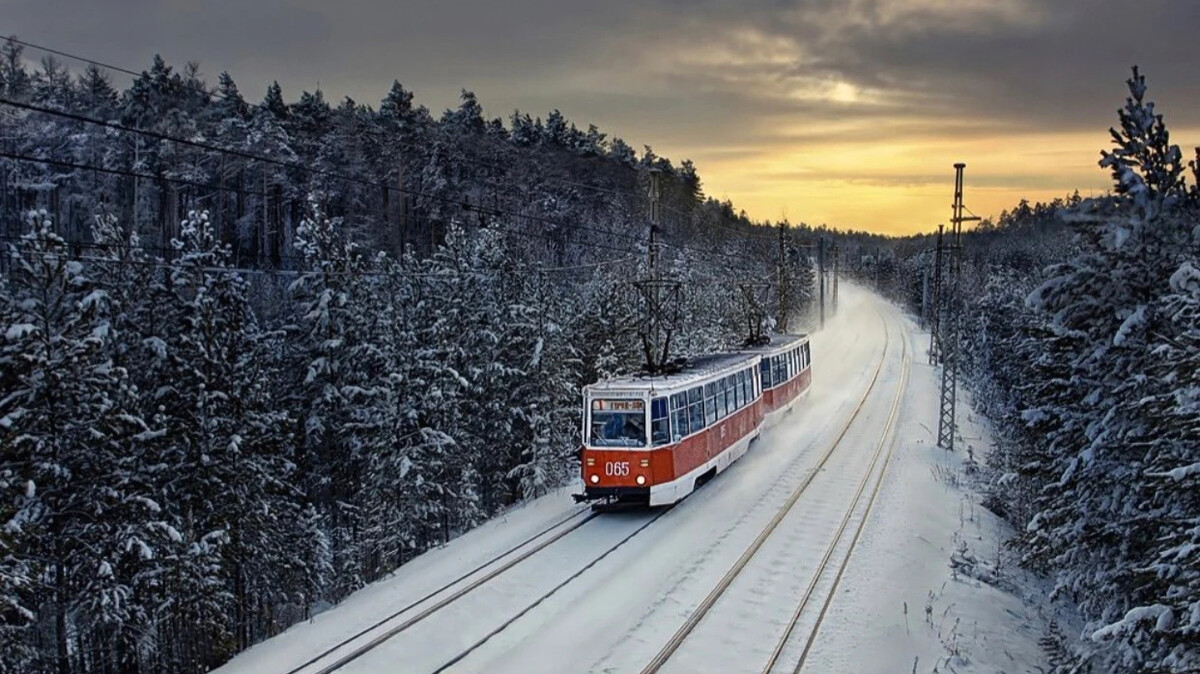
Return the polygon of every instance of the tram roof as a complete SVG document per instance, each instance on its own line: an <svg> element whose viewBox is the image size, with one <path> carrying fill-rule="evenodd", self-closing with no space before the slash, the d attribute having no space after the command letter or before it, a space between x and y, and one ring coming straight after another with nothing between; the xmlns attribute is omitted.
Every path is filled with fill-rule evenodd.
<svg viewBox="0 0 1200 674"><path fill-rule="evenodd" d="M638 391L642 390L669 391L688 388L756 364L761 358L760 354L745 351L710 354L691 359L680 371L667 375L650 375L642 374L628 375L595 383L585 388L592 393L612 393Z"/></svg>
<svg viewBox="0 0 1200 674"><path fill-rule="evenodd" d="M772 355L809 341L809 336L805 333L798 334L772 334L769 342L765 344L751 347L744 347L738 350L745 353L764 354Z"/></svg>

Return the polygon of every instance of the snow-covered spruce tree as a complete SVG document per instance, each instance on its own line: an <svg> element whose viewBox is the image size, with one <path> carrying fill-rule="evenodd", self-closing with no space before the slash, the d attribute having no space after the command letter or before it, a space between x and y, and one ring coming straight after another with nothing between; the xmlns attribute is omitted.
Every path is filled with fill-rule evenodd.
<svg viewBox="0 0 1200 674"><path fill-rule="evenodd" d="M381 321L386 316L370 262L341 229L341 220L325 217L314 197L310 202L310 214L299 227L296 238L308 269L292 285L298 321L293 330L295 369L297 460L300 483L308 503L315 508L330 542L332 582L327 599L337 599L368 581L362 565L365 553L363 488L368 466L375 455L389 451L397 413L385 375L389 370L389 354L384 350L391 327Z"/></svg>
<svg viewBox="0 0 1200 674"><path fill-rule="evenodd" d="M121 595L115 600L101 593L84 609L84 615L104 616L115 607L122 607L129 615L99 631L91 651L102 656L92 667L110 667L122 671L133 671L158 657L157 608L171 601L161 582L160 548L174 546L172 516L161 504L170 500L163 498L161 477L163 428L147 426L145 420L157 417L157 408L151 397L157 386L153 361L157 352L155 330L162 325L148 318L156 315L153 291L158 265L143 254L137 234L110 214L97 214L91 231L95 248L87 263L90 277L107 296L111 337L103 347L115 370L127 373L130 419L141 420L134 436L114 454L125 490L130 493L125 506L138 509L128 514L131 525L111 543L115 551L97 583L119 589Z"/></svg>
<svg viewBox="0 0 1200 674"><path fill-rule="evenodd" d="M1056 571L1059 590L1076 598L1090 622L1093 639L1114 641L1112 660L1122 669L1151 672L1193 671L1200 663L1194 637L1200 618L1195 562L1179 558L1180 541L1188 539L1198 504L1182 480L1170 482L1196 460L1195 413L1184 367L1193 366L1183 345L1196 326L1178 320L1187 295L1174 289L1197 258L1196 213L1185 207L1180 152L1170 141L1161 117L1145 99L1145 80L1135 69L1112 152L1103 153L1102 166L1113 170L1117 195L1083 203L1070 214L1083 240L1083 253L1053 271L1053 277L1030 296L1030 303L1051 315L1063 376L1046 379L1035 395L1040 399L1040 421L1049 419L1047 457L1057 478L1043 487L1025 543L1032 556Z"/></svg>
<svg viewBox="0 0 1200 674"><path fill-rule="evenodd" d="M172 595L180 600L167 618L185 632L182 636L162 635L177 646L185 670L217 664L251 642L253 611L267 600L262 594L273 579L287 574L279 548L294 515L284 487L290 480L289 446L286 442L286 415L277 408L263 377L268 354L259 344L260 334L248 301L246 282L228 266L230 250L219 242L207 214L192 212L182 224L159 308L170 327L160 340L156 374L160 382L152 396L166 434L162 446L164 463L180 469L161 486L173 516L179 548L172 553L170 575L179 586Z"/></svg>
<svg viewBox="0 0 1200 674"><path fill-rule="evenodd" d="M16 398L11 395L27 372L26 362L22 357L21 341L23 331L12 294L4 277L0 276L0 391L0 672L7 674L36 671L34 590L30 560L21 552L33 543L26 539L30 534L21 527L15 518L19 511L21 499L27 495L27 486L18 475L18 455L13 451L17 421L23 412ZM0 254L9 255L7 249Z"/></svg>
<svg viewBox="0 0 1200 674"><path fill-rule="evenodd" d="M580 357L563 324L569 317L564 299L558 291L558 284L550 276L526 274L523 294L529 301L510 308L514 327L520 326L525 335L524 350L514 354L526 373L513 392L520 407L515 441L520 453L507 474L520 498L535 498L564 483L569 470L577 465L574 460L580 424L578 373Z"/></svg>
<svg viewBox="0 0 1200 674"><path fill-rule="evenodd" d="M36 639L39 649L30 671L92 669L131 663L136 655L123 650L136 641L143 626L130 585L112 572L126 554L139 554L143 540L154 537L152 526L155 505L130 475L127 457L136 452L148 429L133 409L131 392L124 370L114 365L106 345L113 338L108 294L90 280L42 211L30 216L30 230L12 250L14 255L13 302L5 337L7 352L23 362L14 380L5 381L3 427L13 434L2 461L11 487L5 500L14 511L4 527L25 544L14 549L14 562L36 580L23 605L47 631Z"/></svg>
<svg viewBox="0 0 1200 674"><path fill-rule="evenodd" d="M509 366L495 357L496 298L483 272L471 263L475 255L470 239L459 228L451 228L442 247L420 265L412 308L418 346L412 366L412 385L420 396L414 403L417 436L409 449L411 469L402 485L410 501L409 511L417 526L415 534L419 547L445 541L463 525L480 520L479 499L480 470L484 452L503 449L502 439L485 445L487 437L502 438L508 431L508 417L495 408L505 404L505 395L486 402L475 388L507 371ZM472 409L472 403L486 407Z"/></svg>

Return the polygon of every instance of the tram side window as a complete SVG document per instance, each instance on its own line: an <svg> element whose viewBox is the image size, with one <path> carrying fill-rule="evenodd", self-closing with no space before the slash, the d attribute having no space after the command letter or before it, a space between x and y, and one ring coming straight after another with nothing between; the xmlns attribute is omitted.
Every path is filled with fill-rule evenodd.
<svg viewBox="0 0 1200 674"><path fill-rule="evenodd" d="M770 388L771 374L771 366L770 359L765 358L760 361L759 368L762 386Z"/></svg>
<svg viewBox="0 0 1200 674"><path fill-rule="evenodd" d="M743 405L748 404L753 400L752 383L753 378L751 370L745 370L741 372L741 384Z"/></svg>
<svg viewBox="0 0 1200 674"><path fill-rule="evenodd" d="M688 390L687 396L690 422L689 427L688 434L694 433L698 432L704 428L704 410L702 390L700 386Z"/></svg>
<svg viewBox="0 0 1200 674"><path fill-rule="evenodd" d="M678 441L684 436L688 434L688 415L686 393L679 393L670 396L670 411L672 438L674 441Z"/></svg>
<svg viewBox="0 0 1200 674"><path fill-rule="evenodd" d="M736 394L733 383L733 375L729 375L724 378L724 387L726 391L726 402L725 409L727 415L732 414L736 409Z"/></svg>
<svg viewBox="0 0 1200 674"><path fill-rule="evenodd" d="M714 383L709 383L704 386L705 410L705 426L713 425L717 420L716 407L716 387Z"/></svg>
<svg viewBox="0 0 1200 674"><path fill-rule="evenodd" d="M727 378L730 388L729 396L731 412L740 409L743 403L739 378L740 372L731 375Z"/></svg>
<svg viewBox="0 0 1200 674"><path fill-rule="evenodd" d="M810 344L806 343L803 348L806 355L806 363L811 364L811 357Z"/></svg>
<svg viewBox="0 0 1200 674"><path fill-rule="evenodd" d="M716 407L718 420L724 418L727 414L727 398L726 383L724 379L715 382L716 394Z"/></svg>
<svg viewBox="0 0 1200 674"><path fill-rule="evenodd" d="M740 371L734 375L735 379L735 406L737 410L743 407L746 401L745 390L745 371Z"/></svg>
<svg viewBox="0 0 1200 674"><path fill-rule="evenodd" d="M667 398L654 398L651 404L651 436L653 445L657 446L668 444L671 440Z"/></svg>

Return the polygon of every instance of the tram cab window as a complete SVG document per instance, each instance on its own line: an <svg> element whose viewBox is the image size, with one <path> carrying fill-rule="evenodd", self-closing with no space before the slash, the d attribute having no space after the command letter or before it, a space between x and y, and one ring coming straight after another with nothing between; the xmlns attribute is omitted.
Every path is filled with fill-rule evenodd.
<svg viewBox="0 0 1200 674"><path fill-rule="evenodd" d="M654 398L651 404L651 438L654 446L658 446L667 444L671 442L670 426L668 412L668 402L667 398Z"/></svg>
<svg viewBox="0 0 1200 674"><path fill-rule="evenodd" d="M589 428L589 445L596 447L645 447L647 443L646 414L645 405L642 400L616 399L593 400L591 404Z"/></svg>

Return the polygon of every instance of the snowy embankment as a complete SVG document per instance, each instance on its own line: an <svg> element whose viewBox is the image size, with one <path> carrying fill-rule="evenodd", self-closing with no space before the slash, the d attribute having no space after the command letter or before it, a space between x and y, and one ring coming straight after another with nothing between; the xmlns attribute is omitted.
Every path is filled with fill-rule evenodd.
<svg viewBox="0 0 1200 674"><path fill-rule="evenodd" d="M937 447L937 420L941 370L927 364L929 337L906 318L901 321L916 357L896 439L896 447L879 499L849 565L811 656L811 672L1046 672L1047 654L1039 644L1055 619L1060 625L1074 620L1069 614L1055 615L1047 597L1048 585L1021 569L1004 543L1013 533L1010 525L980 505L981 497L975 487L990 442L986 422L972 411L960 385L956 450L953 454Z"/></svg>
<svg viewBox="0 0 1200 674"><path fill-rule="evenodd" d="M925 364L925 338L892 308L862 292L846 288L841 315L813 339L814 391L775 428L767 430L742 461L652 523L648 514L603 515L345 666L341 672L434 672L475 644L483 644L449 666L448 671L515 672L639 672L749 545L806 475L815 474L811 485L750 565L663 671L759 671L835 535L836 523L850 507L855 526L862 512L852 508L854 485L871 472L869 456L881 439L908 359L912 364L900 404L892 452L879 494L806 661L805 672L1034 672L1045 658L1037 642L1047 629L1037 582L1016 570L1000 543L1009 532L1001 521L983 509L971 489L966 450L983 455L987 437L960 403L961 451L950 455L934 446L938 391L937 371ZM567 488L527 504L401 567L392 577L359 591L341 604L244 653L218 670L221 674L286 674L344 639L384 619L540 531L579 512ZM825 602L835 573L818 576L816 606ZM825 465L818 461L848 422L847 432ZM450 590L401 614L402 622L445 596ZM347 650L300 671L313 674ZM635 531L639 532L603 559L600 554ZM849 542L833 547L840 563ZM861 415L852 416L861 398Z"/></svg>

